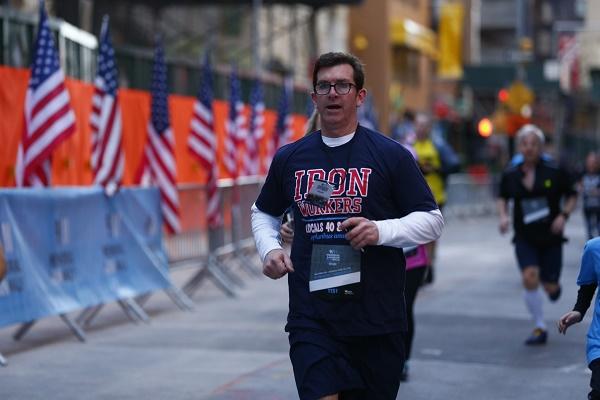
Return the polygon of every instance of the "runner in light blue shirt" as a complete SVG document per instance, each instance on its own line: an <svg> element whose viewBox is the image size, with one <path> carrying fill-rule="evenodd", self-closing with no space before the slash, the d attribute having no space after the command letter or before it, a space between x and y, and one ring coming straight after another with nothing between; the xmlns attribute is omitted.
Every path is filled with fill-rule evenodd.
<svg viewBox="0 0 600 400"><path fill-rule="evenodd" d="M600 237L588 241L585 246L582 258L580 270L577 282L579 289L576 304L572 311L568 312L559 319L558 324L558 329L560 333L566 334L568 327L581 321L590 305L595 292L597 288L600 275ZM596 400L600 399L600 309L598 297L597 296L594 311L593 320L587 335L587 361L592 374L590 385L592 389L587 399Z"/></svg>

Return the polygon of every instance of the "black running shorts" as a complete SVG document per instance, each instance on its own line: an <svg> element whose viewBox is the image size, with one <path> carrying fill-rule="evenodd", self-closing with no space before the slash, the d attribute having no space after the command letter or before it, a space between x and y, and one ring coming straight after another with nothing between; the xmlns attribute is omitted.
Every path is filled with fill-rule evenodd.
<svg viewBox="0 0 600 400"><path fill-rule="evenodd" d="M290 349L290 357L293 367L298 392L301 400L315 400L325 396L340 393L340 400L395 400L398 392L405 356L402 332L378 336L346 337L332 337L323 332L309 331L293 331L289 333Z"/></svg>
<svg viewBox="0 0 600 400"><path fill-rule="evenodd" d="M562 244L546 246L537 246L523 240L515 239L514 243L516 256L521 270L526 267L534 265L539 267L540 275L540 281L548 283L558 283L561 274L562 264Z"/></svg>

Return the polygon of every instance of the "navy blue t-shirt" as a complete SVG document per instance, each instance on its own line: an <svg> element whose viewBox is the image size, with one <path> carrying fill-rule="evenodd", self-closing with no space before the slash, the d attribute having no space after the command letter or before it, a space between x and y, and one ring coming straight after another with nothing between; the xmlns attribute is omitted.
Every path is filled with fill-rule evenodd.
<svg viewBox="0 0 600 400"><path fill-rule="evenodd" d="M403 146L379 133L358 126L355 136L346 144L336 147L328 147L322 140L321 133L317 132L281 148L274 157L266 181L256 202L257 209L273 216L281 216L291 205L294 215L294 235L291 256L295 272L288 274L289 298L289 311L286 332L298 329L326 329L337 336L358 336L382 334L406 330L406 313L404 301L405 263L402 249L385 246L367 246L361 256L361 296L337 301L326 299L309 292L310 263L313 244L349 245L344 233L337 228L339 224L348 217L361 216L371 220L380 220L404 217L413 211L430 211L438 208L431 193L412 155ZM338 184L325 208L320 208L305 201L308 190L315 178Z"/></svg>

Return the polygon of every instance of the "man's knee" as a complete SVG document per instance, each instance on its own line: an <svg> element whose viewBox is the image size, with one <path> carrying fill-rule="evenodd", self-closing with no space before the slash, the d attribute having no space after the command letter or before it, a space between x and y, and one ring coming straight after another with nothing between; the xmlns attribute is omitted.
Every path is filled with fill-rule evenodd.
<svg viewBox="0 0 600 400"><path fill-rule="evenodd" d="M523 270L522 274L523 286L528 290L536 290L539 285L539 273L537 267L528 267Z"/></svg>

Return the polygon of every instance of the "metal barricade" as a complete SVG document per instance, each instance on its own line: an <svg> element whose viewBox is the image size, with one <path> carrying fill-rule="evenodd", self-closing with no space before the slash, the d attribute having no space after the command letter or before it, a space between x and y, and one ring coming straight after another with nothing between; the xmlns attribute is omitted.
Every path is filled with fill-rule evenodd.
<svg viewBox="0 0 600 400"><path fill-rule="evenodd" d="M495 195L496 179L494 175L488 175L450 174L446 189L447 193L447 201L443 211L444 217L449 218L457 217L460 218L465 218L477 216L491 215L496 212L496 202Z"/></svg>
<svg viewBox="0 0 600 400"><path fill-rule="evenodd" d="M219 180L219 186L223 224L217 228L209 228L206 214L207 204L206 185L179 185L182 230L179 234L166 237L165 244L171 268L198 268L197 272L183 285L183 291L191 296L207 277L228 296L235 296L235 286L243 286L243 282L236 274L237 270L242 270L253 276L259 275L250 222L250 208L257 197L264 178L256 176L238 178L235 182L230 179Z"/></svg>

